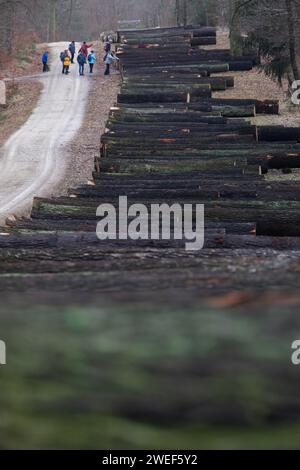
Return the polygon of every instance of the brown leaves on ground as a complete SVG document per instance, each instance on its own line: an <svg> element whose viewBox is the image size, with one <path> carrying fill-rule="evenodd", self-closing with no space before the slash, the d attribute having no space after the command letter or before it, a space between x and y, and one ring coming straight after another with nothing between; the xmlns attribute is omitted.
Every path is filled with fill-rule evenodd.
<svg viewBox="0 0 300 470"><path fill-rule="evenodd" d="M8 85L8 107L5 109L0 109L0 146L2 146L9 137L26 122L36 105L42 88L42 84L38 82L21 82L16 84L10 83Z"/></svg>
<svg viewBox="0 0 300 470"><path fill-rule="evenodd" d="M7 108L0 108L0 146L19 128L24 124L35 107L39 97L42 86L39 82L14 82L14 80L6 82L7 96ZM7 78L14 78L31 75L41 72L41 50L33 46L25 48L18 48L9 54L2 50L0 53L0 79Z"/></svg>
<svg viewBox="0 0 300 470"><path fill-rule="evenodd" d="M40 48L33 45L31 47L19 48L15 50L10 53L4 53L4 50L0 51L0 79L7 78L14 78L29 75L33 75L41 71L41 54L42 52Z"/></svg>
<svg viewBox="0 0 300 470"><path fill-rule="evenodd" d="M259 125L282 125L294 127L300 126L300 107L291 106L290 100L287 95L288 86L286 81L282 88L273 80L265 75L259 67L255 67L252 71L228 72L224 75L229 76L233 76L235 80L234 88L230 88L222 92L215 92L213 97L226 98L247 99L270 100L279 100L280 106L280 112L279 116L267 115L258 115L253 119L253 123ZM226 30L218 30L217 46L207 46L206 49L230 49L229 36L229 32Z"/></svg>
<svg viewBox="0 0 300 470"><path fill-rule="evenodd" d="M295 106L291 104L290 99L287 94L288 86L286 81L282 88L262 71L259 67L255 67L252 71L228 72L224 75L229 76L233 76L235 80L234 88L230 88L222 92L216 92L212 95L217 98L255 99L262 100L279 100L279 105L280 112L278 116L274 115L258 115L250 121L255 125L283 125L287 127L300 127L300 106ZM291 174L283 174L278 170L271 170L266 177L269 180L300 180L300 170L294 169ZM218 30L217 46L207 46L206 49L226 49L230 48L229 37L229 32L226 30Z"/></svg>

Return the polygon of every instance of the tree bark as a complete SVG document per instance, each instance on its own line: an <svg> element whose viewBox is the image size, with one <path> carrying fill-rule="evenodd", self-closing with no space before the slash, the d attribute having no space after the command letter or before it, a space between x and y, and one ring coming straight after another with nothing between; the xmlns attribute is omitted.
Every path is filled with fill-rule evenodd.
<svg viewBox="0 0 300 470"><path fill-rule="evenodd" d="M187 0L183 0L183 24L186 28L188 22L188 18L187 5Z"/></svg>
<svg viewBox="0 0 300 470"><path fill-rule="evenodd" d="M51 42L56 42L57 38L57 0L50 0L50 32Z"/></svg>
<svg viewBox="0 0 300 470"><path fill-rule="evenodd" d="M177 26L181 26L180 9L180 0L176 0L175 8L176 18L176 22Z"/></svg>
<svg viewBox="0 0 300 470"><path fill-rule="evenodd" d="M289 35L289 50L291 67L293 72L293 75L295 80L299 80L300 78L300 73L297 62L296 47L295 30L295 26L293 14L293 0L285 0L287 13L288 37Z"/></svg>
<svg viewBox="0 0 300 470"><path fill-rule="evenodd" d="M239 16L237 12L238 6L238 0L230 0L230 39L231 52L235 54L240 54L242 53L241 42L241 32Z"/></svg>

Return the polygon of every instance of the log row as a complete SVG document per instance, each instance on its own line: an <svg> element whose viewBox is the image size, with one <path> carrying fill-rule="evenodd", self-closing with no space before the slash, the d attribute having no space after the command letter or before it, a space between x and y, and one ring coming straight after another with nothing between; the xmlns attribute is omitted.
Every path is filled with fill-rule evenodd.
<svg viewBox="0 0 300 470"><path fill-rule="evenodd" d="M1 337L15 339L12 361L18 366L13 372L0 377L10 436L20 436L21 447L29 443L41 448L50 434L46 425L43 429L41 443L36 445L41 414L49 420L52 447L74 447L71 431L76 410L76 430L89 428L97 443L88 437L82 445L80 431L76 436L76 445L97 447L102 438L109 448L135 446L138 434L140 447L156 445L179 447L203 444L213 448L227 437L230 447L241 440L247 448L261 445L261 427L273 447L298 446L297 428L300 414L298 369L290 365L291 342L299 331L300 185L296 175L293 181L268 180L267 171L298 168L300 156L299 130L279 127L255 127L250 119L258 113L279 114L278 102L220 99L213 97L217 87L234 87L234 80L224 73L235 65L246 69L257 62L254 56L233 57L230 51L204 50L198 44L216 41L215 28L187 27L118 32L122 52L120 56L123 81L118 102L111 110L89 183L73 188L63 197L35 198L30 218L9 217L0 234ZM186 237L175 241L175 219L171 216L170 239L114 239L112 227L108 226L105 240L99 241L95 231L100 220L95 211L101 203L112 204L123 225L118 235L126 235L125 223L130 224L136 219L119 213L119 196L127 196L129 204L143 204L149 214L153 204L194 204L205 204L204 249L190 252L185 249ZM193 96L195 86L208 85L201 96ZM26 426L29 419L38 421L38 426ZM22 369L24 351L30 360ZM28 405L30 416L22 411L23 402ZM148 217L145 212L139 219L146 223ZM12 403L17 417L12 420ZM19 399L14 400L16 383ZM164 61L173 66L155 65ZM192 228L197 228L194 218Z"/></svg>
<svg viewBox="0 0 300 470"><path fill-rule="evenodd" d="M116 105L112 107L101 142L100 157L95 157L95 167L90 184L70 189L68 196L48 199L35 199L30 219L10 218L0 238L0 247L11 250L11 261L16 256L16 263L3 267L3 272L12 273L19 265L17 255L23 247L33 253L39 247L54 249L60 247L96 247L98 242L95 232L97 224L96 209L102 202L117 205L119 195L128 197L128 203L142 203L150 210L152 204L174 203L205 204L205 249L231 252L243 248L254 253L261 249L275 249L279 251L299 250L298 238L300 234L299 205L299 190L297 182L268 182L263 175L272 170L300 168L299 129L280 126L257 126L250 120L258 114L279 114L279 102L214 97L214 92L234 87L234 77L225 74L230 70L249 70L260 61L255 55L233 56L229 50L213 49L201 49L202 44L216 43L216 29L187 27L117 32L122 43L118 46L122 84ZM136 249L143 250L156 249L163 259L168 246L178 251L183 248L184 241L148 240L110 240L107 250ZM34 269L34 255L23 271ZM52 265L46 264L35 271L46 272ZM99 252L106 252L106 244L100 243ZM76 271L79 265L73 266L72 271ZM170 228L174 231L174 220Z"/></svg>
<svg viewBox="0 0 300 470"><path fill-rule="evenodd" d="M138 434L140 447L155 445L177 447L179 441L196 447L204 440L212 448L224 441L225 433L230 446L239 445L298 446L296 430L300 413L298 369L290 365L290 343L299 329L300 187L297 179L288 182L268 180L265 172L299 167L300 150L298 129L256 126L253 119L257 113L279 114L278 101L264 102L256 100L233 100L213 97L217 85L227 75L211 76L212 71L226 72L232 66L247 68L256 64L255 57L232 57L229 51L205 50L192 45L217 39L215 28L186 27L117 32L123 52L120 56L123 81L119 102L111 110L89 183L73 188L63 197L35 198L30 218L10 217L0 232L1 337L15 338L12 360L18 367L14 372L1 376L9 435L20 436L20 446L35 443L42 417L49 417L52 446L73 446L71 430L76 413L76 430L87 428L110 448L120 446L133 448ZM170 224L171 240L152 239L97 240L96 227L101 218L96 215L97 207L104 202L117 207L119 196L128 196L128 204L143 204L149 213L153 204L205 204L205 244L201 251L186 251L184 239L174 241L174 217ZM194 84L210 85L209 96L192 96ZM171 68L151 65L157 54L158 62L177 60ZM98 446L90 437L82 444L81 435L77 432L76 442L83 446ZM121 224L134 222L134 217L122 214ZM24 352L34 359L22 369ZM99 419L114 438L99 430ZM42 433L42 445L49 437L46 425ZM22 403L28 403L31 414L23 413ZM62 420L67 438L61 437ZM175 94L186 99L172 101ZM18 401L13 392L18 383ZM20 305L18 315L14 316L16 304ZM17 414L14 422L11 413L12 407ZM226 79L226 88L235 83ZM32 402L32 389L38 392ZM25 425L38 420L38 426ZM106 236L114 234L110 226Z"/></svg>

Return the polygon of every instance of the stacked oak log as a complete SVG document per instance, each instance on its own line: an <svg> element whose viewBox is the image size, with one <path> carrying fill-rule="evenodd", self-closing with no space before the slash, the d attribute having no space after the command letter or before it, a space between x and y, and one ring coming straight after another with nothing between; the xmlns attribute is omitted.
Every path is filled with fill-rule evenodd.
<svg viewBox="0 0 300 470"><path fill-rule="evenodd" d="M232 56L229 50L203 49L203 45L216 44L216 29L210 28L188 27L123 31L118 32L121 44L118 48L122 78L122 84L116 105L111 109L105 134L101 137L101 155L95 158L95 169L91 183L69 191L69 197L35 199L30 219L10 219L0 238L0 246L5 260L0 267L2 275L12 272L20 263L12 263L12 259L24 259L20 252L33 253L25 256L22 271L48 273L49 263L34 266L34 250L46 249L55 273L61 264L54 261L64 247L70 247L65 259L64 269L68 272L68 259L72 260L82 249L91 254L97 249L103 254L113 251L118 254L120 275L126 278L128 271L122 253L147 253L156 260L157 276L162 274L167 250L180 250L180 258L188 263L192 256L184 251L184 241L172 240L140 241L122 240L99 243L95 234L97 221L96 210L101 203L111 203L118 207L118 196L128 196L128 204L142 202L150 211L151 203L201 203L205 204L206 224L205 250L193 256L199 264L203 256L214 256L215 250L225 250L231 254L236 249L252 250L254 256L264 249L287 251L300 249L299 188L297 182L266 182L264 175L271 169L300 168L299 128L286 128L279 126L257 127L250 120L257 114L279 114L278 102L240 99L214 98L214 91L234 87L234 77L225 74L230 70L248 70L258 63L258 58L251 56ZM164 285L174 286L176 276L170 275ZM87 255L85 262L86 269L93 261ZM234 288L237 279L233 278L228 288ZM83 281L88 289L90 280L88 275ZM115 268L106 261L107 272ZM54 286L59 287L55 277L50 279ZM6 286L7 278L2 277L2 285ZM154 281L149 274L149 286ZM66 275L71 288L72 279ZM257 286L255 278L249 282Z"/></svg>
<svg viewBox="0 0 300 470"><path fill-rule="evenodd" d="M85 348L94 345L100 357L92 353L89 365L78 367L78 357L85 356L85 349L72 356L74 341L67 353L68 361L95 378L94 386L89 384L87 376L83 376L69 389L76 392L78 384L85 384L79 400L68 394L68 410L73 410L85 396L85 409L108 416L130 417L138 423L149 421L162 428L170 421L189 430L190 424L215 429L218 424L231 426L263 426L264 431L285 421L284 435L288 421L293 431L300 418L300 407L298 403L299 375L288 370L289 342L297 335L299 298L300 218L300 188L297 182L269 182L264 175L271 169L300 168L299 129L274 126L258 127L249 119L260 113L279 114L278 101L216 99L213 92L234 86L234 78L225 74L231 69L249 69L258 62L254 57L232 57L229 51L201 49L203 43L210 44L216 40L215 29L173 28L160 30L118 32L122 44L119 51L123 81L117 104L111 109L105 134L101 137L101 155L96 157L93 179L90 183L70 190L68 196L53 198L35 198L30 218L18 219L10 218L0 234L0 291L6 294L27 291L34 304L44 290L50 291L53 303L57 302L57 292L63 293L66 305L77 305L78 295L86 308L90 304L99 322L86 321L86 311L75 309L76 317L71 323L70 311L61 316L64 325L58 330L65 336L67 321L81 341L87 325L103 334L103 338L86 342ZM203 203L205 207L205 248L197 252L187 252L180 240L113 240L101 242L96 238L96 209L102 202L118 206L118 196L128 196L128 203L144 203L149 210L152 203ZM102 301L117 297L117 309L107 312ZM109 371L109 381L103 385L102 362ZM38 373L25 367L31 383ZM29 323L22 310L21 329ZM182 323L178 321L174 307L181 309ZM48 331L48 322L32 322ZM65 384L75 373L66 375L63 368ZM98 370L91 374L91 364L96 364ZM107 329L107 320L113 323L112 330ZM124 341L130 331L130 342ZM59 400L59 415L63 405ZM193 305L192 313L186 306Z"/></svg>
<svg viewBox="0 0 300 470"><path fill-rule="evenodd" d="M52 249L73 242L76 246L96 244L96 238L90 236L96 226L96 207L102 202L117 203L118 195L127 195L130 202L143 201L149 207L152 202L177 202L204 203L206 208L206 248L230 249L275 247L281 249L298 246L299 226L298 208L299 192L297 183L266 183L262 175L270 168L298 168L300 164L299 130L275 126L258 128L247 119L259 113L274 114L279 113L278 102L251 100L215 99L212 92L234 87L234 78L225 74L231 69L247 69L256 64L258 59L252 56L233 57L229 50L204 49L200 46L217 42L215 28L197 28L189 27L118 32L122 42L119 51L123 81L117 104L111 111L107 125L107 131L102 137L101 158L96 158L93 184L70 190L70 197L35 200L31 220L9 221L14 236L5 232L0 239L1 246L6 249L29 247L33 249L41 245ZM132 249L165 249L168 244L164 242L129 242L116 244L116 251L127 244ZM179 244L173 241L169 244L176 248ZM3 263L3 273L7 269Z"/></svg>

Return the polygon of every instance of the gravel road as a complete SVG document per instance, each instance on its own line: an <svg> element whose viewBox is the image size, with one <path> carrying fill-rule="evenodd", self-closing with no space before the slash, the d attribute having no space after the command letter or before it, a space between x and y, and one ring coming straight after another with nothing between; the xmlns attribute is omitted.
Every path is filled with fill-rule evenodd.
<svg viewBox="0 0 300 470"><path fill-rule="evenodd" d="M8 215L17 215L29 213L33 197L37 195L44 197L52 194L54 189L59 186L64 179L67 166L68 153L64 152L64 146L71 141L79 130L83 122L90 81L85 77L79 77L77 64L71 67L71 72L68 76L62 75L59 54L66 47L66 43L53 43L48 46L51 56L51 71L39 79L45 84L37 106L27 122L14 134L10 138L0 150L0 223L4 222Z"/></svg>

